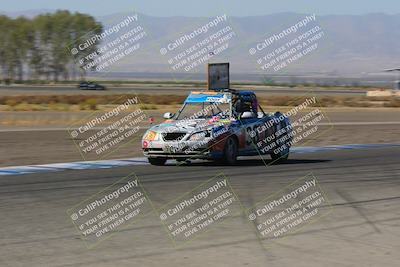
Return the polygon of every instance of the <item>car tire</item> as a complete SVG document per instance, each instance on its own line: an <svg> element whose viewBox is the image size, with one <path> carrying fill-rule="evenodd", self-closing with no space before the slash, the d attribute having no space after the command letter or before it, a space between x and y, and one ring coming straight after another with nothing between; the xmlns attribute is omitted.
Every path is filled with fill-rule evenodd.
<svg viewBox="0 0 400 267"><path fill-rule="evenodd" d="M230 165L234 165L237 163L238 147L238 143L235 138L231 137L230 137L226 140L223 153L223 157L222 159L225 164Z"/></svg>
<svg viewBox="0 0 400 267"><path fill-rule="evenodd" d="M151 165L162 166L166 163L167 159L165 158L148 158L148 160Z"/></svg>

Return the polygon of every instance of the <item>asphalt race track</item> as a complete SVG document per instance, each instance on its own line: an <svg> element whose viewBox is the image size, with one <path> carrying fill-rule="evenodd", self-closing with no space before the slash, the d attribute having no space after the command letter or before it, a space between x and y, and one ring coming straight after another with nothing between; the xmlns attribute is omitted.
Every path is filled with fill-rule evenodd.
<svg viewBox="0 0 400 267"><path fill-rule="evenodd" d="M155 167L149 165L90 170L72 170L20 175L0 176L0 237L0 266L196 266L390 266L400 266L400 260L400 151L400 147L343 150L295 154L284 164L266 166L262 160L255 158L241 160L239 166L229 167L204 162L190 165ZM85 246L67 213L69 208L133 172L137 175L156 209L189 191L203 182L221 173L229 179L233 189L246 209L267 196L276 192L297 179L312 172L331 203L321 208L329 213L323 217L280 240L256 239L255 228L244 214L229 218L223 223L184 246L175 248L160 223L159 214L152 213L90 249Z"/></svg>

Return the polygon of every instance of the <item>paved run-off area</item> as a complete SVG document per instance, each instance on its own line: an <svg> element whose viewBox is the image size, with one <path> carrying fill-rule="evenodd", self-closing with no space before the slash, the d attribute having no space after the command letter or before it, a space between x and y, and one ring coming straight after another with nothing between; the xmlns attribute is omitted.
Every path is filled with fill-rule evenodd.
<svg viewBox="0 0 400 267"><path fill-rule="evenodd" d="M91 170L72 170L60 172L5 176L0 177L0 211L1 217L0 266L226 266L399 266L400 262L400 212L398 208L400 203L400 148L386 148L344 150L297 154L285 164L267 166L258 158L242 160L239 166L227 167L204 163L197 163L190 166L173 166L155 167L150 165ZM185 246L174 248L155 211L149 215L91 249L87 248L65 212L78 203L132 172L140 179L156 209L222 172L229 179L233 189L245 208L249 208L257 202L278 191L295 180L312 172L332 204L321 208L330 212L324 217L304 226L296 233L287 235L283 240L274 241L257 239L254 227L242 213L230 218Z"/></svg>

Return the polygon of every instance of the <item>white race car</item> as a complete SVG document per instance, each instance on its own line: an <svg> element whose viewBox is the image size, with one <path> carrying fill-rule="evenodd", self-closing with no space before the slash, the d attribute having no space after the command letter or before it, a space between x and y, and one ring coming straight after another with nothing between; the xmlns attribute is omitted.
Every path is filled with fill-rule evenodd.
<svg viewBox="0 0 400 267"><path fill-rule="evenodd" d="M152 165L164 165L167 159L175 159L179 161L194 159L204 159L221 161L229 165L235 164L238 156L247 156L263 154L270 154L273 159L278 160L287 159L289 153L291 137L291 127L289 119L280 112L266 114L258 104L256 96L253 91L240 91L230 90L225 92L206 91L202 92L192 92L185 101L182 107L176 114L168 113L163 114L166 121L149 129L142 138L142 147L144 154ZM279 138L275 135L279 130Z"/></svg>

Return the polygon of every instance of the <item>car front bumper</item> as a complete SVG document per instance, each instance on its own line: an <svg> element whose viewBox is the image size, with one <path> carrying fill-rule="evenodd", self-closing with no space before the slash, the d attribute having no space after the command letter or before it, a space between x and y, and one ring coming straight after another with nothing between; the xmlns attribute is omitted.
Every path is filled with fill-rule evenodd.
<svg viewBox="0 0 400 267"><path fill-rule="evenodd" d="M209 140L206 142L184 141L177 142L173 142L157 141L148 142L147 146L142 146L144 156L148 157L157 158L180 159L187 159L191 158L196 159L211 159L216 157L217 155L209 149L208 142L209 144ZM147 141L143 140L142 144Z"/></svg>

